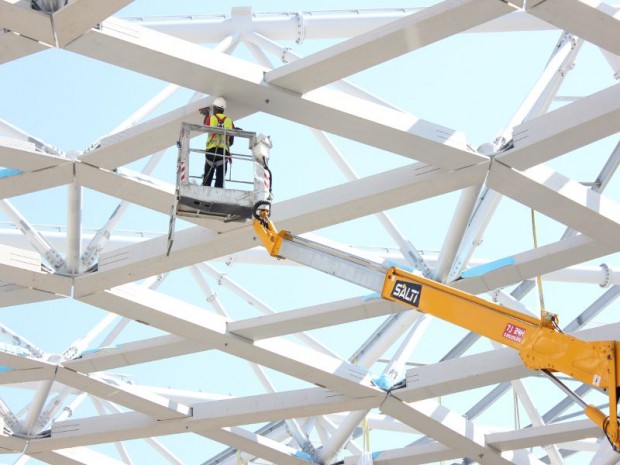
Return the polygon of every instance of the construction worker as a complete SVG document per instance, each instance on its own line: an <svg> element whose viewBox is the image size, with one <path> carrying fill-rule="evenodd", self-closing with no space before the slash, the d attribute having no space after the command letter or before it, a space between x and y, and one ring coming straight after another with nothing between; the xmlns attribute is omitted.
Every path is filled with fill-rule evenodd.
<svg viewBox="0 0 620 465"><path fill-rule="evenodd" d="M202 185L209 187L214 179L214 187L223 188L227 162L232 164L232 159L230 153L230 147L234 142L234 137L211 133L208 137L206 144L206 153L205 166ZM218 97L213 101L211 113L205 108L199 110L201 114L205 115L204 125L229 129L236 129L233 120L224 113L226 109L226 102L223 97Z"/></svg>

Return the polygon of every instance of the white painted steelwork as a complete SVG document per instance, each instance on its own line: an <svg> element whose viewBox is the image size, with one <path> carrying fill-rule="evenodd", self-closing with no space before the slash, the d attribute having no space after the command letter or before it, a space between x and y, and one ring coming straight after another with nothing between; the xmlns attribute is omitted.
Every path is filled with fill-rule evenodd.
<svg viewBox="0 0 620 465"><path fill-rule="evenodd" d="M248 225L187 217L167 257L165 223L175 200L175 145L182 123L201 124L200 109L222 94L228 102L227 112L242 126L270 134L274 140L274 164L280 172L304 173L293 181L274 182L274 222L299 234L344 235L344 252L369 258L381 267L408 266L525 312L533 305L531 281L542 274L545 300L555 305L565 329L585 339L618 339L618 290L620 286L618 184L620 113L619 5L588 0L449 0L389 9L314 11L312 2L295 11L265 12L259 4L206 15L121 17L132 0L35 2L50 7L45 13L25 0L0 0L0 62L9 68L70 52L126 71L127 86L138 73L165 85L136 108L118 104L114 125L89 116L97 134L84 150L48 144L43 119L0 121L0 188L6 219L19 225L0 229L0 306L4 338L0 348L0 413L6 428L0 438L0 461L13 463L106 464L156 462L237 465L241 462L285 465L357 463L368 435L375 465L438 463L613 465L620 459L592 424L570 408L573 402L560 389L543 390L514 353L377 298L346 280L377 288L377 276L367 279L366 268L330 270L345 280L319 278L314 271L274 261L258 250ZM436 60L455 85L470 72L479 78L502 67L504 95L488 106L498 127L477 127L485 140L475 145L471 134L445 124L457 104L434 87L433 70L416 67L420 54L436 54L443 44L472 41L477 53L496 38L510 36L517 46L490 57L480 69L461 69L439 54ZM388 394L370 383L375 376L406 366L406 386ZM426 120L416 115L421 92L437 95L437 117ZM504 215L507 202L518 212L537 210L539 247L532 247L530 217ZM550 60L523 79L521 69L532 66L533 42ZM585 63L596 63L597 56L608 75L582 74L569 84ZM38 202L67 220L38 221ZM61 120L69 110L46 95L37 105L52 107ZM391 66L395 59L403 76L426 83L407 88ZM602 399L595 390L579 385L574 391L594 402ZM532 82L512 109L509 97L525 84L520 79ZM127 228L121 223L143 216L145 224ZM386 98L392 82L402 88L396 98ZM528 237L514 245L508 228ZM62 201L48 205L57 189L63 190ZM44 320L46 336L30 333ZM181 435L192 447L180 446L170 439ZM78 83L72 70L63 85ZM235 364L239 359L250 362L246 370ZM84 115L90 111L90 99L83 100ZM288 137L296 143L281 153ZM116 201L108 211L103 198ZM3 79L3 88L20 85ZM58 230L40 224L60 223Z"/></svg>

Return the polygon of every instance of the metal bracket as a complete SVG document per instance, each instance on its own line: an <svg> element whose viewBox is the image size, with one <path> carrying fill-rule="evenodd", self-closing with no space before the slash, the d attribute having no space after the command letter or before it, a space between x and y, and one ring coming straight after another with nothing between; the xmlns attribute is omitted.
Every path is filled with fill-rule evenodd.
<svg viewBox="0 0 620 465"><path fill-rule="evenodd" d="M599 266L601 267L605 276L604 282L598 285L602 288L607 288L610 286L612 278L612 271L610 267L605 263L601 263Z"/></svg>

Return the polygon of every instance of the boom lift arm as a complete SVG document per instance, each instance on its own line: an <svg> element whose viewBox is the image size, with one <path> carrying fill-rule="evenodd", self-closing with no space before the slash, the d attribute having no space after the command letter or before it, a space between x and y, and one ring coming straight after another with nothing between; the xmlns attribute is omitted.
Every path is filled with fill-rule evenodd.
<svg viewBox="0 0 620 465"><path fill-rule="evenodd" d="M549 377L580 404L589 418L603 430L615 451L620 452L620 427L618 421L618 398L620 394L620 341L603 341L587 342L561 332L556 315L544 311L540 320L439 283L394 267L390 268L291 234L287 231L278 231L268 217L268 211L259 209L255 212L254 228L263 245L273 257L287 258L380 293L383 299L400 302L417 310L437 317L517 350L525 366L531 369L540 370ZM609 398L609 416L593 405L588 405L553 376L552 372L560 372L590 385L607 391Z"/></svg>

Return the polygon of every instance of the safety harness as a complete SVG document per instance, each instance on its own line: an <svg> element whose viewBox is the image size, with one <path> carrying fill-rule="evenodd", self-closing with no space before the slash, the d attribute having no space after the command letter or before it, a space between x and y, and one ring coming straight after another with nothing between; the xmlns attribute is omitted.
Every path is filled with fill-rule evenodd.
<svg viewBox="0 0 620 465"><path fill-rule="evenodd" d="M210 135L207 144L207 151L209 150L209 146L213 143L215 144L211 147L215 152L219 149L229 152L230 148L229 140L233 137L214 133ZM205 183L208 176L215 169L225 163L225 154L210 153L213 155L214 159L211 161L207 155L205 162L210 167L206 171L203 177L203 184ZM214 114L213 116L217 118L219 128L225 128L224 123L228 117L224 115ZM221 147L221 141L220 137L224 137L225 147ZM233 128L234 130L234 123Z"/></svg>
<svg viewBox="0 0 620 465"><path fill-rule="evenodd" d="M213 143L215 143L215 148L223 148L228 151L230 150L229 136L213 133L215 134L211 134L208 140L207 147L208 147ZM224 123L228 117L224 115L215 114L211 116L213 116L217 119L218 123L217 127L225 129ZM222 139L220 138L225 138L224 141L225 146L222 147ZM234 130L234 124L232 128Z"/></svg>

